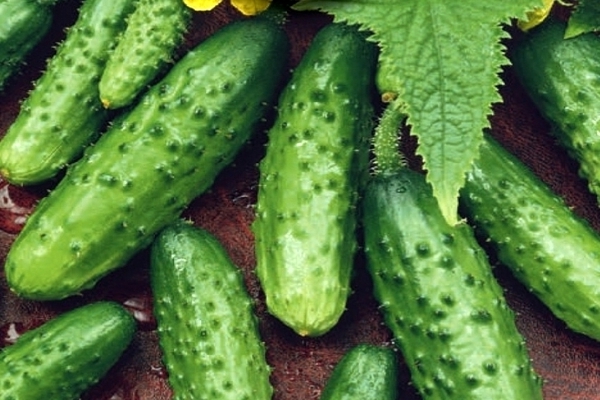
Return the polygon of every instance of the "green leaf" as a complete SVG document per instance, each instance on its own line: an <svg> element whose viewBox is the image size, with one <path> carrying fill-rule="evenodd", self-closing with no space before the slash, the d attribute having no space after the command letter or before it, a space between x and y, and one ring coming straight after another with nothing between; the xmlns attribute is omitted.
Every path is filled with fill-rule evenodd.
<svg viewBox="0 0 600 400"><path fill-rule="evenodd" d="M319 10L333 15L336 21L360 25L374 34L371 38L381 47L377 80L378 88L382 94L393 93L403 102L411 132L418 137L418 154L422 156L427 175L444 216L452 224L457 222L458 193L464 184L465 174L478 154L478 148L483 139L483 130L488 127L493 103L502 101L497 88L502 83L498 75L502 66L508 63L501 40L508 36L502 25L514 18L525 19L527 11L543 5L542 0L301 0L293 6L298 10Z"/></svg>
<svg viewBox="0 0 600 400"><path fill-rule="evenodd" d="M572 38L581 34L592 32L596 32L600 30L600 0L580 0L578 4L577 4L568 21L564 37L567 38Z"/></svg>

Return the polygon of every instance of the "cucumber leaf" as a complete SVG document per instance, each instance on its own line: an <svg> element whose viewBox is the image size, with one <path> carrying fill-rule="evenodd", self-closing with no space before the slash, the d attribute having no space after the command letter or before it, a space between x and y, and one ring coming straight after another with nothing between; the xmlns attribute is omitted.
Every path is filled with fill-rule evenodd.
<svg viewBox="0 0 600 400"><path fill-rule="evenodd" d="M600 31L600 0L580 0L574 9L568 21L564 37L567 38L572 38L581 34Z"/></svg>
<svg viewBox="0 0 600 400"><path fill-rule="evenodd" d="M483 139L483 130L489 127L493 103L502 101L497 88L502 83L499 74L502 66L508 64L501 41L509 35L502 26L513 18L526 19L528 11L544 6L542 0L301 0L292 7L297 10L319 10L334 16L335 21L359 25L372 33L371 39L378 43L381 49L377 77L378 88L383 97L397 98L403 103L411 133L418 137L417 153L422 157L429 181L445 218L452 224L458 221L458 193L464 183L466 173L477 156L479 146Z"/></svg>

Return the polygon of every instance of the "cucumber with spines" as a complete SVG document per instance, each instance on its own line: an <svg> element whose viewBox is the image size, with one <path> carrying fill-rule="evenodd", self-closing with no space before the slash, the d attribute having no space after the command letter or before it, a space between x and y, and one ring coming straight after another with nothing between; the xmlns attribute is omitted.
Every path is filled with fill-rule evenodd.
<svg viewBox="0 0 600 400"><path fill-rule="evenodd" d="M514 314L507 304L501 287L495 279L487 256L476 240L473 230L465 222L449 225L440 210L431 188L422 174L404 167L387 157L398 150L392 145L399 125L396 120L397 110L387 109L374 137L385 139L382 146L376 146L386 157L378 165L365 191L362 206L366 264L373 281L374 295L380 304L385 323L389 327L410 371L412 383L424 399L492 400L542 399L541 381L533 369L523 337L516 326Z"/></svg>
<svg viewBox="0 0 600 400"><path fill-rule="evenodd" d="M394 348L362 343L353 347L344 354L341 360L337 363L318 400L396 400L398 396L399 361Z"/></svg>
<svg viewBox="0 0 600 400"><path fill-rule="evenodd" d="M53 13L54 3L59 0L41 2L33 0L5 0L0 2L0 93L11 77L19 72L27 57L46 35L51 27L53 20Z"/></svg>
<svg viewBox="0 0 600 400"><path fill-rule="evenodd" d="M36 299L57 299L76 294L95 285L98 279L124 264L136 253L148 245L158 231L175 220L192 200L209 188L220 171L229 165L257 128L275 100L288 61L289 43L283 28L265 18L256 17L227 25L186 54L161 81L152 87L128 113L103 134L96 144L88 148L83 158L72 166L54 190L38 204L8 252L5 265L6 278L11 289L21 296Z"/></svg>
<svg viewBox="0 0 600 400"><path fill-rule="evenodd" d="M131 314L119 304L107 301L101 301L81 306L59 315L40 326L21 335L15 343L0 350L0 386L3 400L42 400L46 399L77 400L83 392L99 381L122 356L132 341L136 330L136 324Z"/></svg>
<svg viewBox="0 0 600 400"><path fill-rule="evenodd" d="M210 233L185 221L180 221L162 230L151 246L151 260L150 275L154 301L154 311L157 321L159 341L175 400L191 399L270 400L273 394L270 378L271 369L266 360L266 350L260 335L253 301L246 288L241 271L232 261L222 244Z"/></svg>
<svg viewBox="0 0 600 400"><path fill-rule="evenodd" d="M556 17L547 19L540 25L518 38L511 47L509 52L512 68L527 94L551 127L550 133L578 164L580 176L586 180L590 191L595 195L600 204L600 137L598 133L600 114L600 92L597 87L600 79L600 38L593 32L566 39L565 35L567 24Z"/></svg>
<svg viewBox="0 0 600 400"><path fill-rule="evenodd" d="M579 216L547 185L519 160L488 135L480 149L481 156L474 164L467 176L465 185L460 194L460 211L475 228L481 240L485 240L503 264L560 319L571 329L600 341L600 236L586 220Z"/></svg>
<svg viewBox="0 0 600 400"><path fill-rule="evenodd" d="M191 9L184 4L182 0L138 0L135 9L128 18L126 28L118 40L118 44L110 56L107 62L99 83L99 96L105 108L113 109L128 106L174 63L176 59L176 52L183 43L185 35L189 28L191 19Z"/></svg>
<svg viewBox="0 0 600 400"><path fill-rule="evenodd" d="M9 182L20 185L38 184L54 177L70 163L80 157L86 146L96 140L109 116L100 103L98 92L98 82L108 56L115 45L117 36L124 28L127 15L132 11L135 0L85 0L79 9L77 21L69 28L65 39L58 47L54 56L49 59L46 69L22 104L16 119L9 127L5 135L0 141L0 174Z"/></svg>
<svg viewBox="0 0 600 400"><path fill-rule="evenodd" d="M342 24L329 24L317 33L280 97L277 118L269 133L265 157L261 161L256 216L253 226L256 242L257 273L265 295L268 311L300 335L319 336L330 330L343 314L350 291L351 274L357 243L355 232L358 191L367 170L369 138L374 117L372 101L374 74L377 54L376 47L355 27Z"/></svg>

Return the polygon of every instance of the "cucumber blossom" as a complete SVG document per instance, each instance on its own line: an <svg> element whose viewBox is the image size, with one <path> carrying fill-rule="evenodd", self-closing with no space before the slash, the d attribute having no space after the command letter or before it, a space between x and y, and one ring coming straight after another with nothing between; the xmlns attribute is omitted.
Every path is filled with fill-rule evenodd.
<svg viewBox="0 0 600 400"><path fill-rule="evenodd" d="M80 157L86 146L95 141L109 116L103 109L98 96L98 82L108 56L113 47L120 32L124 29L126 19L136 0L85 0L80 8L77 21L68 30L66 38L58 47L56 53L49 61L46 69L22 104L19 114L0 141L0 174L8 181L14 184L27 185L40 183L54 177L69 163Z"/></svg>
<svg viewBox="0 0 600 400"><path fill-rule="evenodd" d="M380 304L385 323L389 327L410 371L412 383L424 399L479 399L527 400L542 399L540 380L534 372L523 339L515 324L514 314L505 301L502 289L494 278L488 259L476 240L471 228L463 222L450 227L442 215L437 202L423 175L405 168L397 171L375 175L367 187L364 197L363 218L367 267L373 280L374 295Z"/></svg>
<svg viewBox="0 0 600 400"><path fill-rule="evenodd" d="M57 299L73 295L93 286L103 276L126 263L135 253L149 245L156 233L174 221L191 201L210 187L218 173L230 163L250 137L273 102L287 66L289 44L283 28L267 19L258 17L229 24L195 47L172 68L167 75L144 95L132 110L107 130L94 146L89 147L83 158L71 167L63 179L49 195L41 200L11 247L5 263L6 278L11 289L23 297L38 299Z"/></svg>
<svg viewBox="0 0 600 400"><path fill-rule="evenodd" d="M527 93L542 115L551 125L553 135L579 165L579 175L587 180L589 190L600 200L600 135L598 135L598 121L600 117L600 93L597 89L597 83L600 78L600 40L595 33L582 34L565 40L566 23L553 18L548 19L525 35L511 47L510 57L514 71Z"/></svg>
<svg viewBox="0 0 600 400"><path fill-rule="evenodd" d="M135 9L127 20L127 26L107 62L99 83L99 96L105 108L117 108L129 105L175 61L175 51L182 45L191 20L191 9L185 5L182 0L138 0Z"/></svg>
<svg viewBox="0 0 600 400"><path fill-rule="evenodd" d="M478 236L489 244L496 253L499 260L511 270L517 278L572 330L600 341L600 236L587 222L566 205L563 199L556 194L519 160L488 135L480 150L480 159L476 161L467 176L465 185L460 194L460 211L476 229Z"/></svg>
<svg viewBox="0 0 600 400"><path fill-rule="evenodd" d="M35 48L48 32L52 24L53 18L53 8L55 1L15 0L5 0L0 3L0 93L5 86L9 79L18 72L29 54Z"/></svg>
<svg viewBox="0 0 600 400"><path fill-rule="evenodd" d="M82 306L59 315L37 328L26 332L18 338L16 342L0 350L0 386L3 400L39 400L48 399L77 400L84 391L99 381L120 358L131 342L136 331L135 321L128 311L117 303L102 301Z"/></svg>
<svg viewBox="0 0 600 400"><path fill-rule="evenodd" d="M374 118L373 107L371 103L377 50L356 28L342 24L329 24L317 33L280 97L276 121L269 132L266 153L261 161L256 216L253 226L256 242L257 273L264 292L268 311L300 335L317 336L329 331L337 322L343 313L350 290L350 281L356 246L356 207L359 187L368 168L368 142Z"/></svg>
<svg viewBox="0 0 600 400"><path fill-rule="evenodd" d="M361 343L347 351L335 367L324 388L318 400L396 400L398 396L398 358L393 348Z"/></svg>
<svg viewBox="0 0 600 400"><path fill-rule="evenodd" d="M154 310L157 320L159 340L175 399L206 400L230 399L267 400L272 399L273 389L269 381L270 368L266 361L265 348L260 336L253 301L246 289L240 269L232 262L222 244L210 233L187 222L181 221L166 228L158 235L151 248L151 283L154 301Z"/></svg>

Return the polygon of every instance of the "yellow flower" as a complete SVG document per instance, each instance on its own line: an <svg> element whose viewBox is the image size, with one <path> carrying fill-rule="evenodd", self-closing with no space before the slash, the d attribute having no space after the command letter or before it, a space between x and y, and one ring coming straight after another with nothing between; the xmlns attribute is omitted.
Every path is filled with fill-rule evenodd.
<svg viewBox="0 0 600 400"><path fill-rule="evenodd" d="M231 0L232 5L243 14L248 16L255 15L267 9L269 6L272 0ZM223 1L221 0L183 0L185 5L196 11L210 11Z"/></svg>
<svg viewBox="0 0 600 400"><path fill-rule="evenodd" d="M538 25L546 19L550 12L554 3L554 0L544 0L544 4L542 7L534 9L533 11L527 13L527 20L518 20L517 25L522 31L527 31Z"/></svg>

